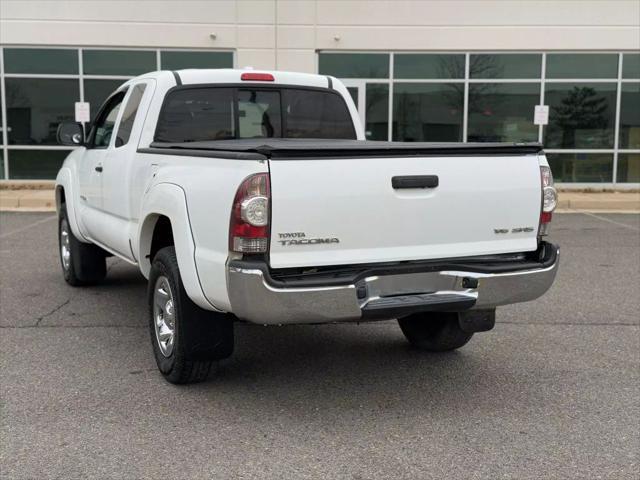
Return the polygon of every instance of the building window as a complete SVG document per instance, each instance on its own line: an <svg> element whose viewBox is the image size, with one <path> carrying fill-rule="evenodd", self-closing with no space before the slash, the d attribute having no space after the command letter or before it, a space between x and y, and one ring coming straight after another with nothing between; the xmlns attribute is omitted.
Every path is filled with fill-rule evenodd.
<svg viewBox="0 0 640 480"><path fill-rule="evenodd" d="M468 115L468 141L489 142L535 142L538 138L538 127L534 125L532 112L539 101L540 91L540 83L473 83L469 86Z"/></svg>
<svg viewBox="0 0 640 480"><path fill-rule="evenodd" d="M626 149L640 149L640 82L638 83L623 83L621 87L621 95L619 133L619 148Z"/></svg>
<svg viewBox="0 0 640 480"><path fill-rule="evenodd" d="M78 54L76 49L49 49L27 48L4 48L4 72L10 74L78 74Z"/></svg>
<svg viewBox="0 0 640 480"><path fill-rule="evenodd" d="M549 107L549 124L545 129L544 145L549 148L574 148L583 149L614 148L614 129L616 110L616 93L617 85L613 83L546 83L545 102Z"/></svg>
<svg viewBox="0 0 640 480"><path fill-rule="evenodd" d="M73 121L74 115L74 103L79 100L79 82L75 79L17 78L5 78L6 93L7 135L9 145L56 145L56 132L59 123L66 121Z"/></svg>
<svg viewBox="0 0 640 480"><path fill-rule="evenodd" d="M55 150L9 150L9 178L14 179L51 179L55 177L63 162L71 150L63 150L57 149Z"/></svg>
<svg viewBox="0 0 640 480"><path fill-rule="evenodd" d="M365 135L368 140L386 140L388 136L389 112L389 84L379 84L369 83L366 87L365 99L366 103L366 114Z"/></svg>
<svg viewBox="0 0 640 480"><path fill-rule="evenodd" d="M341 54L321 54L319 58L319 73L334 76L340 78L369 78L374 79L389 78L389 54L349 53Z"/></svg>
<svg viewBox="0 0 640 480"><path fill-rule="evenodd" d="M555 179L557 182L578 183L607 183L612 181L613 171L613 154L589 153L573 153L569 154L555 153L547 153L547 157Z"/></svg>
<svg viewBox="0 0 640 480"><path fill-rule="evenodd" d="M539 79L541 74L541 61L542 55L538 54L475 54L470 56L469 75L471 79Z"/></svg>
<svg viewBox="0 0 640 480"><path fill-rule="evenodd" d="M465 56L460 54L456 55L430 54L394 54L394 78L399 79L463 79L465 70Z"/></svg>
<svg viewBox="0 0 640 480"><path fill-rule="evenodd" d="M177 51L161 51L161 64L160 66L162 70L177 70L191 68L233 68L233 54L230 52L220 52L198 51L191 52Z"/></svg>
<svg viewBox="0 0 640 480"><path fill-rule="evenodd" d="M617 77L618 67L618 54L587 54L583 53L571 54L554 54L546 55L546 78L551 79L612 79Z"/></svg>
<svg viewBox="0 0 640 480"><path fill-rule="evenodd" d="M625 53L623 56L623 65L622 78L627 79L640 79L640 53L633 54L631 53Z"/></svg>
<svg viewBox="0 0 640 480"><path fill-rule="evenodd" d="M89 102L91 115L95 115L106 98L130 78L144 73L161 69L202 68L224 68L233 67L233 52L168 50L148 49L52 48L44 47L0 47L4 73L0 79L0 84L5 93L0 126L0 179L53 179L69 150L56 145L56 133L58 124L63 121L74 121L74 103L80 101Z"/></svg>
<svg viewBox="0 0 640 480"><path fill-rule="evenodd" d="M157 70L157 63L155 51L116 50L83 50L83 71L85 75L137 76L148 72Z"/></svg>
<svg viewBox="0 0 640 480"><path fill-rule="evenodd" d="M447 83L440 84L422 83L399 83L394 86L393 97L393 139L400 141L414 141L455 142L462 141L462 130L464 85Z"/></svg>
<svg viewBox="0 0 640 480"><path fill-rule="evenodd" d="M631 154L620 154L618 158L617 173L617 182L624 183L640 183L640 153L633 153Z"/></svg>

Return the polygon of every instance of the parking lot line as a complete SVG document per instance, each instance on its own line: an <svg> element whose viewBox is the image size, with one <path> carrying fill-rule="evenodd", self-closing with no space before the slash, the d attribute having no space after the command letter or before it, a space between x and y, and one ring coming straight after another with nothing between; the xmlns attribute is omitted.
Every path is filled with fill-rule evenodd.
<svg viewBox="0 0 640 480"><path fill-rule="evenodd" d="M0 234L0 240L14 235L20 233L33 227L49 221L58 217L55 215L53 215L48 217L34 222L25 226L12 231L6 233Z"/></svg>
<svg viewBox="0 0 640 480"><path fill-rule="evenodd" d="M633 226L612 220L590 212L580 211L578 212L580 213L612 224L640 232L640 229Z"/></svg>

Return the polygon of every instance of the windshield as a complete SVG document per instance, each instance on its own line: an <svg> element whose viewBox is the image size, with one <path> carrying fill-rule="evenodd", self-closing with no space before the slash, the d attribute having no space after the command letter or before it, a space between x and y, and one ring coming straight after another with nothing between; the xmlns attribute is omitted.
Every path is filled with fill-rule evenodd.
<svg viewBox="0 0 640 480"><path fill-rule="evenodd" d="M327 139L357 139L351 117L344 99L335 91L295 88L187 87L174 90L167 95L159 117L154 141L172 143L249 138L304 138Z"/></svg>

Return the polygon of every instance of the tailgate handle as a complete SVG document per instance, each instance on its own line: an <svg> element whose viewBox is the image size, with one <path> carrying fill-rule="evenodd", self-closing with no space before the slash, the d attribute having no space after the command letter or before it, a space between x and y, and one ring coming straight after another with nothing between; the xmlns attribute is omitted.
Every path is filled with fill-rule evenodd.
<svg viewBox="0 0 640 480"><path fill-rule="evenodd" d="M396 176L392 177L392 187L395 189L428 188L436 188L439 184L439 179L437 175L426 175L422 176Z"/></svg>

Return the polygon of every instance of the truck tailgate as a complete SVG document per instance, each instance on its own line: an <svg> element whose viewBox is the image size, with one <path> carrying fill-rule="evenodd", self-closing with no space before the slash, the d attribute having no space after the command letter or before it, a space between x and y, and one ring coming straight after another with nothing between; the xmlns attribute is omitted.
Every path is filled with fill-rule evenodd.
<svg viewBox="0 0 640 480"><path fill-rule="evenodd" d="M541 205L540 169L536 153L501 152L476 155L456 152L452 154L389 156L328 156L275 159L269 159L272 194L270 264L273 268L305 267L461 257L479 255L531 251L537 248L537 234Z"/></svg>

